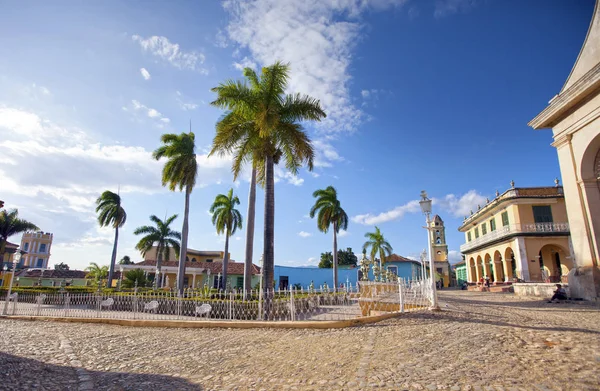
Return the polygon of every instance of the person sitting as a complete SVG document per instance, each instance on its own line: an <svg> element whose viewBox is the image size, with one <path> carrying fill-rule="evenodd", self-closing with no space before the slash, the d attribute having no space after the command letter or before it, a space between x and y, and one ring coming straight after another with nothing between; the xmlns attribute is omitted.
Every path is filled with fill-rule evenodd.
<svg viewBox="0 0 600 391"><path fill-rule="evenodd" d="M552 303L556 300L560 301L569 299L567 297L566 291L562 286L561 284L556 284L557 288L552 297L548 302L548 303Z"/></svg>

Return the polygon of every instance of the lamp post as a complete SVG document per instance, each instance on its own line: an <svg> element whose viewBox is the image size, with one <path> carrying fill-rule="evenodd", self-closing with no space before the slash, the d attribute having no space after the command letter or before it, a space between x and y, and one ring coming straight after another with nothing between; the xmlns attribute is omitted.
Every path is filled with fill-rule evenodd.
<svg viewBox="0 0 600 391"><path fill-rule="evenodd" d="M430 216L432 209L432 201L427 197L427 193L423 190L421 193L421 201L419 201L420 206L423 213L426 217L426 225L427 233L429 253L429 260L431 285L432 293L432 304L429 310L438 310L440 309L438 304L436 287L435 272L433 254L431 237L430 232L433 229L430 225Z"/></svg>
<svg viewBox="0 0 600 391"><path fill-rule="evenodd" d="M15 254L13 258L13 266L12 270L10 283L9 288L7 295L5 299L5 303L3 311L3 315L7 314L9 298L11 297L13 283L15 272L16 267L22 255L21 251L19 249Z"/></svg>
<svg viewBox="0 0 600 391"><path fill-rule="evenodd" d="M426 262L425 264L427 257L427 250L425 249L424 248L420 256L421 266L421 277L423 281L426 279Z"/></svg>

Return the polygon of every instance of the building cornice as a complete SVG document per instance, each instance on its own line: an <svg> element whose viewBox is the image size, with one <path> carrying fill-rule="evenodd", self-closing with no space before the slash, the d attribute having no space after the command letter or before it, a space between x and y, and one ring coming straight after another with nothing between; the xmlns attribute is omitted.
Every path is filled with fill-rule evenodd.
<svg viewBox="0 0 600 391"><path fill-rule="evenodd" d="M516 232L518 233L509 234L500 238L483 243L467 250L461 253L465 255L465 257L472 253L480 251L482 249L496 245L513 239L516 237L553 237L570 236L570 232Z"/></svg>
<svg viewBox="0 0 600 391"><path fill-rule="evenodd" d="M550 100L548 106L527 124L536 130L554 127L558 123L564 119L569 114L574 107L588 96L600 88L600 63L597 64L574 84Z"/></svg>

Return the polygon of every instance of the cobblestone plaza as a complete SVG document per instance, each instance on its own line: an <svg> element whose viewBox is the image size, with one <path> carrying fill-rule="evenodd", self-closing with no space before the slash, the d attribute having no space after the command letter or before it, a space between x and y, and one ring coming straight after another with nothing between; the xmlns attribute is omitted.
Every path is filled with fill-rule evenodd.
<svg viewBox="0 0 600 391"><path fill-rule="evenodd" d="M34 321L0 320L1 333L0 356L0 389L13 390L37 389L54 390L346 390L373 389L418 390L600 390L600 307L585 303L549 304L539 299L519 298L512 295L450 291L441 291L440 298L443 310L439 313L407 313L395 319L367 326L335 330L261 329L187 329L139 328L105 325Z"/></svg>

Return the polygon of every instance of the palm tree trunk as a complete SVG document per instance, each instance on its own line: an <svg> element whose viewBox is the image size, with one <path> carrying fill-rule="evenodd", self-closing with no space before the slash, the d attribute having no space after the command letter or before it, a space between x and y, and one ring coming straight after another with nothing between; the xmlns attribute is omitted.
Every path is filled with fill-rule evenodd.
<svg viewBox="0 0 600 391"><path fill-rule="evenodd" d="M189 202L191 190L191 186L186 186L185 199L184 215L182 231L182 235L180 257L179 261L178 274L177 287L179 294L183 294L184 281L185 275L185 264L187 253L188 231Z"/></svg>
<svg viewBox="0 0 600 391"><path fill-rule="evenodd" d="M254 227L255 223L256 186L256 170L254 167L252 170L248 202L248 208L246 224L246 243L245 252L244 275L244 297L252 289L251 282L251 275L253 256Z"/></svg>
<svg viewBox="0 0 600 391"><path fill-rule="evenodd" d="M337 229L336 222L334 222L333 225L333 272L334 292L338 291L337 290L338 284L338 261L337 240Z"/></svg>
<svg viewBox="0 0 600 391"><path fill-rule="evenodd" d="M222 273L222 282L220 282L221 288L226 290L227 286L227 274L229 257L228 254L229 241L230 233L230 229L228 228L226 232L225 249L225 250L223 258Z"/></svg>
<svg viewBox="0 0 600 391"><path fill-rule="evenodd" d="M271 302L269 299L273 289L274 279L274 216L275 208L274 201L275 196L274 191L274 163L273 156L269 155L266 159L265 164L265 197L264 220L264 248L263 275L266 301L264 306L265 310L266 319L270 319L271 315Z"/></svg>
<svg viewBox="0 0 600 391"><path fill-rule="evenodd" d="M157 247L156 264L155 283L156 289L161 288L160 274L162 261L162 253L160 245L158 245Z"/></svg>
<svg viewBox="0 0 600 391"><path fill-rule="evenodd" d="M110 266L109 269L108 277L107 282L107 288L112 288L112 283L117 254L118 238L118 227L116 227L115 230L115 235L113 248Z"/></svg>

